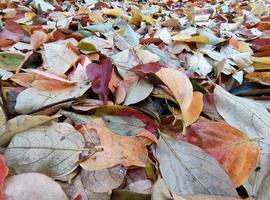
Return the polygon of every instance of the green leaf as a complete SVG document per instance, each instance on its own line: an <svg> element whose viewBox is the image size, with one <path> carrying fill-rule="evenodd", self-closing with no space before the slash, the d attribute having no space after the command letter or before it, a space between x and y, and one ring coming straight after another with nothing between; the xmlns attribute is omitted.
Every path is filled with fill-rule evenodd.
<svg viewBox="0 0 270 200"><path fill-rule="evenodd" d="M23 55L14 53L1 52L0 55L0 68L9 71L16 71L19 66L21 65L25 58Z"/></svg>
<svg viewBox="0 0 270 200"><path fill-rule="evenodd" d="M86 51L91 53L92 52L96 52L97 51L95 46L91 43L85 42L80 42L78 46L78 48L82 51Z"/></svg>

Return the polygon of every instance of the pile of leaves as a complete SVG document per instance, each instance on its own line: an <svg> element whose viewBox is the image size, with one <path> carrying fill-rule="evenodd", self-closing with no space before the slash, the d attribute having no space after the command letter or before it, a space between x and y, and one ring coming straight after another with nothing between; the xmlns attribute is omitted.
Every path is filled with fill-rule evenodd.
<svg viewBox="0 0 270 200"><path fill-rule="evenodd" d="M109 200L151 200L239 200L245 198L263 200L270 200L270 100L270 1L213 0L203 1L109 1L87 0L72 1L20 0L12 1L0 0L1 15L0 22L0 151L0 200L15 200Z"/></svg>

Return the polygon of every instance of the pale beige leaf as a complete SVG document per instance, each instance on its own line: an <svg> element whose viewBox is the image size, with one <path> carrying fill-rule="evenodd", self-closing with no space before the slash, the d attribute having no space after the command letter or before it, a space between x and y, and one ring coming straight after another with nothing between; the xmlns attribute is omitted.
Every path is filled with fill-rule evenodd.
<svg viewBox="0 0 270 200"><path fill-rule="evenodd" d="M6 200L68 200L68 199L66 195L58 183L57 183L52 179L42 174L36 173L25 173L21 174L9 177L5 180L4 191L4 192L6 196Z"/></svg>
<svg viewBox="0 0 270 200"><path fill-rule="evenodd" d="M52 120L60 116L55 116L35 115L34 116L28 115L20 115L7 121L0 125L1 126L0 133L0 146L1 146L8 143L10 140L15 134L26 130L43 124Z"/></svg>
<svg viewBox="0 0 270 200"><path fill-rule="evenodd" d="M71 87L63 90L52 92L39 90L35 88L30 88L26 89L20 93L17 97L16 105L15 106L15 110L20 113L28 113L35 110L47 105L61 101L69 98L78 97L82 95L90 88L91 84L87 81L77 83L74 87Z"/></svg>
<svg viewBox="0 0 270 200"><path fill-rule="evenodd" d="M195 72L196 72L202 76L204 77L209 73L211 72L213 68L208 62L202 53L198 52L195 52L192 56L188 58L188 64L190 68L188 69Z"/></svg>
<svg viewBox="0 0 270 200"><path fill-rule="evenodd" d="M232 126L239 129L244 133L246 133L251 140L256 140L260 146L261 152L260 161L258 165L259 169L255 171L249 179L249 182L244 185L250 196L251 195L256 196L259 188L262 182L266 175L270 174L269 162L270 164L270 114L263 105L253 100L235 96L229 93L219 86L215 86L214 95L216 106L218 112L224 119L228 123Z"/></svg>
<svg viewBox="0 0 270 200"><path fill-rule="evenodd" d="M187 118L186 113L188 109L191 104L193 96L193 88L191 83L187 76L182 72L178 70L171 68L161 68L156 74L171 91L176 100L179 105L180 106L183 117L184 124L185 126L186 116Z"/></svg>
<svg viewBox="0 0 270 200"><path fill-rule="evenodd" d="M233 184L229 177L219 163L212 157L204 151L198 147L194 145L181 141L177 141L163 134L162 134L156 148L156 156L159 163L161 173L164 180L170 191L179 195L204 194L218 195L231 196L238 196Z"/></svg>
<svg viewBox="0 0 270 200"><path fill-rule="evenodd" d="M144 48L140 46L136 46L135 48L134 46L134 50L140 61L144 64L146 64L152 62L158 62L160 60L159 56L158 56L150 51L145 49L142 49Z"/></svg>
<svg viewBox="0 0 270 200"><path fill-rule="evenodd" d="M49 44L44 44L45 53L45 57L47 61L47 66L46 64L45 68L52 71L56 73L63 74L68 71L73 64L78 60L79 56L77 55L70 49L65 45L64 44L48 43Z"/></svg>
<svg viewBox="0 0 270 200"><path fill-rule="evenodd" d="M154 200L164 200L171 199L171 195L170 192L167 187L163 179L159 177L157 181L155 182L153 186L152 191L151 199Z"/></svg>
<svg viewBox="0 0 270 200"><path fill-rule="evenodd" d="M259 189L258 194L258 198L256 199L261 200L269 200L270 198L270 189L269 191L270 183L270 176L268 175L264 180Z"/></svg>
<svg viewBox="0 0 270 200"><path fill-rule="evenodd" d="M126 169L120 165L118 165L111 168L95 171L90 171L82 169L81 174L81 180L85 188L86 188L90 191L98 193L103 193L108 192L120 186L124 180L126 172Z"/></svg>
<svg viewBox="0 0 270 200"><path fill-rule="evenodd" d="M50 123L52 124L40 126L35 128L29 129L14 136L4 154L6 159L6 163L11 167L18 173L35 172L39 172L55 178L59 177L64 176L70 173L77 167L80 154L84 145L84 140L81 134L77 131L70 124L64 123Z"/></svg>

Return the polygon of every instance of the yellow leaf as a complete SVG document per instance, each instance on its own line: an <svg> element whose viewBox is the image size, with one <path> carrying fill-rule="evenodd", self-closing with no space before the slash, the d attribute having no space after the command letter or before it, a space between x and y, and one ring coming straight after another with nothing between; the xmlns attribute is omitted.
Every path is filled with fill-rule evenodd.
<svg viewBox="0 0 270 200"><path fill-rule="evenodd" d="M142 20L152 25L156 24L155 23L155 20L150 16L146 15L142 15Z"/></svg>
<svg viewBox="0 0 270 200"><path fill-rule="evenodd" d="M270 64L270 57L253 57L253 61L258 63L265 64Z"/></svg>
<svg viewBox="0 0 270 200"><path fill-rule="evenodd" d="M253 51L247 43L243 41L240 41L239 44L239 48L238 49L241 53L244 52L248 52L252 54L253 54Z"/></svg>
<svg viewBox="0 0 270 200"><path fill-rule="evenodd" d="M111 9L105 8L104 8L100 11L103 11L101 12L107 15L117 17L121 15L122 13L122 11L118 8Z"/></svg>
<svg viewBox="0 0 270 200"><path fill-rule="evenodd" d="M270 72L252 72L254 73L247 74L245 78L246 78L252 81L258 82L265 85L269 85L270 87Z"/></svg>
<svg viewBox="0 0 270 200"><path fill-rule="evenodd" d="M209 38L206 36L202 35L188 36L181 33L178 34L172 37L172 40L182 42L190 42L205 43L205 44L209 43Z"/></svg>
<svg viewBox="0 0 270 200"><path fill-rule="evenodd" d="M133 12L132 15L131 20L130 18L129 23L133 24L137 26L139 26L142 20L142 17L140 13L138 12Z"/></svg>
<svg viewBox="0 0 270 200"><path fill-rule="evenodd" d="M270 69L270 64L266 64L254 62L253 65L256 71L257 70L266 70Z"/></svg>

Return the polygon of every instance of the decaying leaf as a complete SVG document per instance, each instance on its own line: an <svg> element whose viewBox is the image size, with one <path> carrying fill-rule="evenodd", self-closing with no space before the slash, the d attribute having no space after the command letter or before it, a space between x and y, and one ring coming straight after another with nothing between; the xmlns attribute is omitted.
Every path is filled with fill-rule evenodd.
<svg viewBox="0 0 270 200"><path fill-rule="evenodd" d="M109 168L121 164L126 167L130 167L135 166L145 167L147 163L149 163L148 153L146 147L155 141L156 141L155 136L147 130L144 130L135 136L121 136L114 133L107 127L102 119L95 119L86 125L86 129L82 128L81 131L85 134L88 132L95 135L97 137L99 137L100 145L103 149L101 152L97 152L91 157L84 161L80 163L80 166L86 170L93 171Z"/></svg>
<svg viewBox="0 0 270 200"><path fill-rule="evenodd" d="M232 126L239 129L244 133L247 134L250 139L258 142L260 149L260 160L258 164L259 169L254 172L245 185L245 187L249 194L256 196L259 188L261 186L262 182L265 177L269 172L269 153L270 143L268 135L270 128L270 115L266 108L253 100L235 96L227 92L219 86L216 86L214 92L214 96L217 109L219 113L225 120L228 123Z"/></svg>
<svg viewBox="0 0 270 200"><path fill-rule="evenodd" d="M72 172L78 165L79 155L83 149L84 144L84 140L80 133L75 130L70 124L62 123L53 123L41 126L24 131L19 133L14 136L10 143L5 151L5 155L7 164L14 169L17 173L36 172L42 173L55 178L59 177L64 176Z"/></svg>
<svg viewBox="0 0 270 200"><path fill-rule="evenodd" d="M179 135L178 139L186 141L197 146L201 148L214 157L223 167L234 183L236 187L238 187L245 183L251 174L255 169L257 165L259 158L259 148L256 142L249 139L245 134L223 122L198 122L194 124L187 128L187 136Z"/></svg>
<svg viewBox="0 0 270 200"><path fill-rule="evenodd" d="M170 190L178 195L205 194L219 195L228 196L238 196L232 182L226 173L216 160L197 146L181 141L177 141L163 134L162 134L158 143L155 154L159 162L161 173L163 177L164 181Z"/></svg>
<svg viewBox="0 0 270 200"><path fill-rule="evenodd" d="M270 86L270 72L255 72L247 74L245 78L247 78L249 80L261 83L261 84L268 85Z"/></svg>

